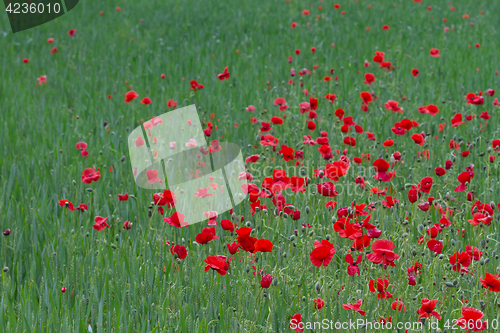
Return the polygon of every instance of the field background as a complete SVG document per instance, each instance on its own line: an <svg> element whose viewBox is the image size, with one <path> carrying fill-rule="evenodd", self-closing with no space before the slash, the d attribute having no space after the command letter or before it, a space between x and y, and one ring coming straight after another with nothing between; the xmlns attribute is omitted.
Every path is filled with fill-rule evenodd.
<svg viewBox="0 0 500 333"><path fill-rule="evenodd" d="M332 1L81 1L77 8L55 21L12 35L6 15L0 15L0 229L12 229L10 236L0 236L1 281L0 286L0 326L3 332L287 332L291 314L300 313L305 320L362 318L340 306L363 298L368 321L384 316L406 322L416 321L421 298L441 300L436 310L442 314L441 329L446 320L460 317L461 297L468 299L471 307L480 308L480 301L486 302L485 318L499 319L496 295L485 295L476 277L498 272L498 261L491 252L500 248L498 223L482 229L469 226L471 202L466 201L466 192L453 194L457 175L474 162L476 175L470 187L481 202L499 201L499 163L488 163L487 140L499 138L498 109L491 106L491 97L481 108L465 104L465 93L498 88L500 2L494 1L372 1L340 1L341 9L334 9ZM397 145L387 149L359 134L357 147L349 149L350 157L370 152L374 160L396 151L406 152L392 185L405 208L373 210L372 217L383 232L381 238L392 239L400 256L397 266L384 272L363 260L361 277L348 277L343 257L352 242L340 238L332 229L332 212L324 207L328 198L296 194L286 199L303 212L300 220L274 218L272 201L266 201L270 213L251 215L248 203L239 206L237 212L258 229L259 236L274 242L273 253L259 254L257 264L242 251L230 265L230 276L203 271L206 255L228 254L225 244L237 237L217 227L220 239L203 246L191 243L205 223L179 229L166 225L159 214L147 215L153 192L135 187L128 157L127 136L142 121L171 110L165 103L174 98L180 107L196 103L201 120L208 121L213 112L216 128L210 138L240 144L245 157L258 153L270 158L258 161L257 168L292 166L258 143L259 124L251 124L250 117L267 120L273 115L286 115L285 125L275 127L274 134L284 144L297 148L307 133L317 138L320 130L328 131L332 149L345 149L334 110L340 106L380 142L388 138L397 139ZM439 220L437 211L421 212L408 203L406 192L399 189L407 183L417 183L428 174L435 179L431 195L441 200L449 191L461 202L450 204L461 211L456 215L454 229L466 228L466 237L445 230L445 260L436 258L415 241L421 234L416 226ZM479 247L481 238L486 240L491 260L485 265L476 264L474 277L460 275L447 268L447 258L467 244ZM399 101L407 117L421 122L421 130L438 137L419 148L408 136L396 138L389 128L404 115L386 111L380 103L391 99ZM328 234L337 252L327 271L326 291L323 286L323 270L313 266L308 258L315 239L322 240ZM392 300L378 300L368 289L368 280L390 274L391 292L405 301L406 312L395 313L388 308ZM439 179L432 170L451 157L447 142L454 137L477 143L468 158L457 157L453 170ZM300 115L298 103L310 100L301 90L306 89L319 99L318 116L323 120L313 134L305 128L306 115ZM478 115L487 109L492 116L486 128L481 118L452 129L449 120L455 112ZM189 257L176 264L164 239L184 241ZM365 192L359 195L340 195L337 207L382 200ZM304 148L309 178L314 168L326 165L316 147ZM252 265L273 275L279 281L264 294ZM91 166L100 167L102 178L88 186L80 181L82 170ZM406 270L417 260L425 267L415 286L408 286ZM360 91L374 90L379 98L371 105L369 114L361 111ZM371 60L376 50L384 52L396 69L387 73ZM153 104L124 103L124 94L131 89L152 99ZM71 212L57 204L60 198L89 205L87 213ZM297 72L304 67L314 72L301 78L305 86L287 84L292 66ZM110 229L97 232L92 228L94 216L109 216ZM437 104L441 111L435 118L417 113L419 105ZM351 184L362 169L355 164L339 184ZM285 97L290 108L280 113L272 102L278 97ZM83 158L74 145L80 140L88 143L89 156ZM369 89L363 82L365 72L375 73L377 80ZM312 299L322 297L328 306L323 311L314 310ZM222 82L216 78L227 65L232 78ZM205 88L195 93L188 86L194 78ZM137 198L119 203L117 195L128 192ZM339 99L333 105L322 97L327 93L335 93ZM429 148L431 159L417 159L416 154ZM429 57L431 47L441 49L441 58ZM458 280L457 288L445 288L444 282ZM409 210L413 212L409 225L401 224ZM131 230L121 229L126 219L134 223ZM367 188L383 186L370 177ZM253 115L244 110L250 103L257 108ZM40 86L36 79L45 74L48 82ZM417 79L410 74L412 67L421 71ZM315 227L302 231L301 223L310 223ZM439 122L447 124L444 132L438 132ZM297 228L300 235L293 241L289 239ZM67 35L69 29L77 29L74 38ZM339 77L324 83L323 76ZM309 8L309 17L300 13ZM366 59L372 66L362 67Z"/></svg>

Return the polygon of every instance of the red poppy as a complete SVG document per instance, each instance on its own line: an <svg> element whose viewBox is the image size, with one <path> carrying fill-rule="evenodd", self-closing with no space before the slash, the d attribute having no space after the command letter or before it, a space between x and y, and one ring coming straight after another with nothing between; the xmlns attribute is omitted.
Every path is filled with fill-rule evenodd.
<svg viewBox="0 0 500 333"><path fill-rule="evenodd" d="M430 300L426 298L421 299L422 305L420 309L417 309L417 313L419 314L418 320L432 316L438 319L439 320L441 320L441 315L437 312L434 310L437 303L437 300Z"/></svg>
<svg viewBox="0 0 500 333"><path fill-rule="evenodd" d="M375 75L371 73L367 73L364 75L365 79L364 83L370 85L375 81Z"/></svg>
<svg viewBox="0 0 500 333"><path fill-rule="evenodd" d="M419 70L415 68L411 70L411 74L415 77L417 77L419 74Z"/></svg>
<svg viewBox="0 0 500 333"><path fill-rule="evenodd" d="M431 56L434 57L440 57L439 51L440 53L439 49L433 48L431 48L430 53Z"/></svg>
<svg viewBox="0 0 500 333"><path fill-rule="evenodd" d="M362 262L362 256L363 255L359 254L355 263L353 260L353 258L351 254L347 254L344 259L346 263L350 263L349 264L347 271L349 276L357 275L360 276L360 271L358 265L359 264Z"/></svg>
<svg viewBox="0 0 500 333"><path fill-rule="evenodd" d="M310 259L313 264L317 267L328 266L335 253L335 249L333 245L329 241L325 240L319 241L315 240L314 244L315 248L313 250L310 255Z"/></svg>
<svg viewBox="0 0 500 333"><path fill-rule="evenodd" d="M196 242L200 244L205 244L213 240L217 239L221 238L220 237L216 235L215 227L207 227L203 228L201 233L199 233L196 237ZM181 215L183 214L178 213Z"/></svg>
<svg viewBox="0 0 500 333"><path fill-rule="evenodd" d="M462 121L462 115L461 113L457 113L452 119L451 117L451 125L452 127L456 127L462 124L466 124Z"/></svg>
<svg viewBox="0 0 500 333"><path fill-rule="evenodd" d="M119 201L127 201L129 197L128 193L124 194L118 194Z"/></svg>
<svg viewBox="0 0 500 333"><path fill-rule="evenodd" d="M378 159L374 161L372 165L374 166L376 174L374 177L376 179L383 182L389 182L391 178L391 175L387 173L388 170L390 166L390 164L383 159Z"/></svg>
<svg viewBox="0 0 500 333"><path fill-rule="evenodd" d="M154 205L162 206L167 205L168 209L174 207L177 201L174 192L170 190L164 190L164 192L162 193L157 193L153 194L153 201Z"/></svg>
<svg viewBox="0 0 500 333"><path fill-rule="evenodd" d="M303 324L301 315L298 313L294 314L296 315L291 316L291 318L289 328L290 329L294 330L297 333L304 332L304 324Z"/></svg>
<svg viewBox="0 0 500 333"><path fill-rule="evenodd" d="M125 221L122 228L127 230L131 229L131 225L130 221Z"/></svg>
<svg viewBox="0 0 500 333"><path fill-rule="evenodd" d="M93 226L94 229L98 231L102 231L103 229L111 227L107 224L108 217L105 218L100 216L96 216L94 220L95 222L95 224Z"/></svg>
<svg viewBox="0 0 500 333"><path fill-rule="evenodd" d="M209 256L204 260L207 264L205 267L205 272L211 269L215 270L216 271L221 275L226 275L228 268L229 270L229 265L227 261L227 256L218 255L216 256Z"/></svg>
<svg viewBox="0 0 500 333"><path fill-rule="evenodd" d="M335 189L335 185L331 182L326 182L324 183L318 183L317 186L318 193L326 197L334 197L338 196L338 192Z"/></svg>
<svg viewBox="0 0 500 333"><path fill-rule="evenodd" d="M258 240L255 238L250 236L252 229L247 227L243 227L241 228L240 228L236 231L239 236L237 237L237 241L239 244L240 248L248 252L253 252L255 248L254 243Z"/></svg>
<svg viewBox="0 0 500 333"><path fill-rule="evenodd" d="M356 302L357 303L351 304L343 304L343 309L349 309L357 312L363 316L365 316L365 311L360 309L361 304L362 306L363 300L361 299Z"/></svg>
<svg viewBox="0 0 500 333"><path fill-rule="evenodd" d="M332 103L334 103L337 98L335 94L332 94L328 93L323 97L328 100Z"/></svg>
<svg viewBox="0 0 500 333"><path fill-rule="evenodd" d="M481 278L479 279L483 287L491 291L496 292L500 292L500 281L497 276L486 272L485 275L485 279Z"/></svg>
<svg viewBox="0 0 500 333"><path fill-rule="evenodd" d="M320 298L318 298L313 300L314 304L314 308L320 310L323 308L324 308L325 302Z"/></svg>
<svg viewBox="0 0 500 333"><path fill-rule="evenodd" d="M373 253L367 254L367 259L373 263L378 264L385 263L383 264L391 263L395 260L400 256L393 251L395 246L393 242L385 239L377 239L371 246Z"/></svg>
<svg viewBox="0 0 500 333"><path fill-rule="evenodd" d="M261 287L265 289L269 288L273 280L273 278L271 274L267 274L263 276L260 283Z"/></svg>
<svg viewBox="0 0 500 333"><path fill-rule="evenodd" d="M440 241L432 239L433 240L431 240L427 242L427 246L429 249L431 251L437 254L438 254L442 253L443 245Z"/></svg>
<svg viewBox="0 0 500 333"><path fill-rule="evenodd" d="M480 321L484 316L483 312L474 308L470 307L462 307L462 315L459 319L455 320L455 324L463 328L463 330L471 330L474 332L478 332L486 330L488 327L488 321Z"/></svg>
<svg viewBox="0 0 500 333"><path fill-rule="evenodd" d="M431 189L433 184L433 180L432 177L427 176L422 179L418 185L419 190L423 192L428 194L429 193Z"/></svg>
<svg viewBox="0 0 500 333"><path fill-rule="evenodd" d="M392 298L393 295L387 291L387 288L390 282L386 279L378 278L379 279L371 280L369 282L369 288L371 292L378 292L377 296L377 300L378 299Z"/></svg>
<svg viewBox="0 0 500 333"><path fill-rule="evenodd" d="M425 144L425 140L424 138L421 134L415 133L411 136L411 137L415 143L419 145L419 146L423 146L424 142Z"/></svg>
<svg viewBox="0 0 500 333"><path fill-rule="evenodd" d="M143 104L148 105L152 103L152 100L150 98L146 97L144 97L141 101L140 103Z"/></svg>
<svg viewBox="0 0 500 333"><path fill-rule="evenodd" d="M176 246L172 245L170 249L171 254L175 257L179 259L185 259L187 256L187 251L185 247L181 245L177 244Z"/></svg>
<svg viewBox="0 0 500 333"><path fill-rule="evenodd" d="M189 223L185 221L184 220L185 216L182 214L178 212L174 212L170 217L163 218L163 221L167 222L170 225L177 227L182 227L189 226Z"/></svg>
<svg viewBox="0 0 500 333"><path fill-rule="evenodd" d="M162 183L162 179L158 178L159 171L154 169L150 169L146 171L146 176L148 180L148 184L161 183Z"/></svg>
<svg viewBox="0 0 500 333"><path fill-rule="evenodd" d="M134 91L130 91L125 94L125 101L126 103L130 103L133 100L139 97L139 95Z"/></svg>
<svg viewBox="0 0 500 333"><path fill-rule="evenodd" d="M471 258L467 252L464 252L460 253L457 251L454 255L449 258L449 262L452 266L452 269L456 272L467 273L468 271L466 267L469 267L471 263Z"/></svg>
<svg viewBox="0 0 500 333"><path fill-rule="evenodd" d="M360 96L363 101L364 104L368 104L372 102L373 100L373 95L368 92L365 91L360 93Z"/></svg>
<svg viewBox="0 0 500 333"><path fill-rule="evenodd" d="M229 79L230 77L230 73L228 71L228 67L227 65L224 69L223 73L217 75L218 79L221 81L226 80L224 79Z"/></svg>
<svg viewBox="0 0 500 333"><path fill-rule="evenodd" d="M96 182L100 179L101 173L100 175L100 171L97 171L93 168L85 168L87 169L83 170L81 179L83 183L87 184L91 184L94 180Z"/></svg>
<svg viewBox="0 0 500 333"><path fill-rule="evenodd" d="M236 254L238 252L238 248L241 246L239 244L233 241L233 243L232 244L226 243L227 247L229 251L232 255Z"/></svg>
<svg viewBox="0 0 500 333"><path fill-rule="evenodd" d="M402 302L400 298L397 299L391 303L391 309L393 310L402 311L400 310L406 311L406 307L403 302Z"/></svg>
<svg viewBox="0 0 500 333"><path fill-rule="evenodd" d="M201 84L200 84L195 80L191 80L190 83L190 89L194 90L196 93L196 91L204 88L205 87Z"/></svg>

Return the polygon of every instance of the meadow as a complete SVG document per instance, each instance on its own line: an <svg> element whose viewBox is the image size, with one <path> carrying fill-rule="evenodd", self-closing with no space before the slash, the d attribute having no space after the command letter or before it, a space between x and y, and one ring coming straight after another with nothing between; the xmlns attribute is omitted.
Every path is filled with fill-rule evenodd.
<svg viewBox="0 0 500 333"><path fill-rule="evenodd" d="M6 15L0 15L0 226L0 326L2 332L437 332L472 331L497 332L500 318L500 229L500 137L498 92L500 1L370 0L188 1L82 1L71 12L42 26L13 34ZM129 153L128 134L154 117L194 103L208 143L229 142L239 145L245 160L246 199L234 209L186 226L179 225L174 204L182 189L166 192L141 188L135 184Z"/></svg>

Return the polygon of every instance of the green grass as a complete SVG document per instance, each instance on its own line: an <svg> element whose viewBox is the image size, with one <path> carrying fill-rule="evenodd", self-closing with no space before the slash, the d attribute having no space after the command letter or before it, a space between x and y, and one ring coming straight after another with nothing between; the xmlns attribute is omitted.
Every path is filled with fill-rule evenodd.
<svg viewBox="0 0 500 333"><path fill-rule="evenodd" d="M416 322L421 298L438 299L437 311L442 315L441 330L447 321L460 318L461 298L470 300L467 305L481 310L480 301L485 301L485 319L499 320L497 294L485 293L477 278L500 272L494 250L499 251L498 208L491 226L473 227L466 221L472 218L467 192L454 193L458 174L473 162L476 174L469 188L482 203L499 202L499 162L489 163L491 139L500 139L497 109L485 91L490 88L498 91L499 56L498 35L500 2L453 0L454 12L446 1L340 1L341 9L333 9L334 2L265 1L83 1L67 15L34 29L12 35L6 15L0 16L0 229L12 229L10 236L1 236L0 326L4 332L287 332L291 314L300 313L304 321L393 318L393 322ZM229 254L225 244L237 238L217 226L218 239L202 246L192 242L206 223L178 229L165 224L158 213L148 216L153 191L136 188L128 159L127 134L145 120L171 110L165 103L174 98L180 107L196 103L201 120L207 122L213 112L216 129L210 138L240 144L245 158L255 153L265 157L249 167L257 185L276 168L300 169L259 144L259 124L251 124L250 116L266 121L272 116L286 116L284 125L273 125L273 133L282 143L299 150L306 133L318 138L320 130L328 131L332 151L346 148L335 111L339 107L378 139L370 142L365 134L350 133L358 143L347 151L350 158L370 152L372 161L353 166L336 186L351 189L357 176L367 173L367 188L391 186L402 206L387 210L369 190L336 196L337 206L332 212L324 207L329 198L307 194L286 195L286 200L302 212L300 221L275 217L272 200L262 199L270 210L252 215L247 201L235 211L251 224L257 237L273 241L273 252L249 255L242 250L229 265L229 276L204 271L206 255ZM353 203L378 202L371 220L383 231L381 238L394 240L398 266L385 271L363 259L360 277L349 277L344 257L352 243L333 231L332 219L337 209ZM418 183L424 176L432 176L436 185L429 194L457 212L451 223L437 238L444 241L444 259L437 258L416 240L423 235L417 225L429 226L441 218L435 209L423 212L408 202L406 183ZM448 268L448 258L467 244L481 248L489 263L472 262L473 275L461 275ZM395 151L403 152L403 161L396 166L397 177L389 184L377 184L371 163L379 157L387 159ZM312 265L309 256L315 241L328 237L337 251L326 271L326 291L323 270ZM390 309L391 299L379 300L368 290L368 280L388 276L393 297L402 299L408 310L398 313ZM306 128L307 115L299 113L299 103L310 99L301 90L306 89L319 100L317 128L313 133ZM308 190L321 181L312 177L313 169L327 165L315 147L303 147L306 173L312 180ZM454 165L445 176L437 177L432 170L451 157L448 145L451 138L463 140ZM406 117L422 124L401 138L390 131L394 123ZM264 269L279 281L264 293L251 265ZM189 256L177 264L164 239L185 245ZM83 169L100 166L101 180L88 186L80 181ZM396 69L387 73L371 60L376 51L384 51ZM407 270L415 261L425 265L416 286L408 286ZM131 89L152 99L152 104L124 103L124 94ZM72 212L58 205L60 198L89 205L87 213ZM364 114L361 110L360 92L373 90L378 97ZM486 97L483 106L466 105L465 94L482 90ZM97 233L92 227L95 215L108 216L110 228ZM454 129L449 126L455 112L477 117ZM362 298L366 318L341 307ZM418 106L437 104L441 112L435 117L418 113ZM386 111L382 103L394 99L406 110L403 114ZM423 131L431 135L423 147L417 146L409 136ZM276 97L285 97L289 108L282 113L272 104ZM89 156L82 158L74 144L87 141ZM374 73L377 81L368 88L364 83L363 73ZM216 78L227 65L232 78L222 82ZM314 310L313 298L324 298L326 309ZM193 93L188 84L195 78L205 88ZM459 155L468 142L475 142L467 159ZM333 105L322 97L330 92L339 97ZM391 137L397 145L385 149L380 143ZM118 201L117 193L135 194L126 202ZM429 56L431 47L441 49L440 59ZM430 160L417 158L417 153L429 149ZM296 69L295 84L289 86L290 68ZM492 116L487 122L477 116L487 109ZM46 74L48 83L39 86L36 78ZM121 229L125 220L133 221L132 230ZM303 67L313 71L312 75L298 76ZM250 103L257 108L253 115L244 110ZM455 288L445 287L445 282L458 280ZM410 75L413 68L419 68L419 77ZM70 29L78 30L73 38L66 33ZM464 239L455 230L466 228ZM300 14L305 9L312 11L310 17ZM440 123L447 124L443 132L437 131ZM302 228L302 222L314 225L311 229ZM322 81L329 75L339 80ZM290 240L296 228L299 236ZM458 201L444 200L453 195ZM365 59L372 65L363 68Z"/></svg>

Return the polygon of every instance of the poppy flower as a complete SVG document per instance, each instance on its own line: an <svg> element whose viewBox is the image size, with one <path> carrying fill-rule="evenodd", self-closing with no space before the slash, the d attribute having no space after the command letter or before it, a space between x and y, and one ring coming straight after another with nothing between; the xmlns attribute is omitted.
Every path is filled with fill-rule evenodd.
<svg viewBox="0 0 500 333"><path fill-rule="evenodd" d="M326 182L324 183L318 183L317 186L318 193L326 197L334 197L338 196L338 192L335 189L335 185L331 182Z"/></svg>
<svg viewBox="0 0 500 333"><path fill-rule="evenodd" d="M433 48L431 48L430 53L431 56L434 57L440 57L440 56L439 52L440 53L439 49Z"/></svg>
<svg viewBox="0 0 500 333"><path fill-rule="evenodd" d="M424 114L428 114L432 116L435 116L438 112L439 114L439 109L436 105L432 104L430 104L426 106L419 107L418 112Z"/></svg>
<svg viewBox="0 0 500 333"><path fill-rule="evenodd" d="M465 171L467 172L462 172L457 178L458 180L461 184L456 188L455 188L454 192L464 192L467 188L465 184L466 183L470 183L471 179L474 177L474 172Z"/></svg>
<svg viewBox="0 0 500 333"><path fill-rule="evenodd" d="M419 190L423 192L428 194L429 193L431 189L433 184L433 180L432 177L427 176L422 179L418 185Z"/></svg>
<svg viewBox="0 0 500 333"><path fill-rule="evenodd" d="M283 124L283 119L279 117L274 116L271 118L271 122L274 124L280 125Z"/></svg>
<svg viewBox="0 0 500 333"><path fill-rule="evenodd" d="M122 228L126 230L127 230L131 229L131 225L130 221L125 221Z"/></svg>
<svg viewBox="0 0 500 333"><path fill-rule="evenodd" d="M480 95L476 95L475 93L469 93L466 95L467 103L468 104L476 105L480 105L484 104L484 97Z"/></svg>
<svg viewBox="0 0 500 333"><path fill-rule="evenodd" d="M227 257L222 255L218 255L216 256L209 256L204 260L207 264L205 267L205 272L211 269L215 270L215 271L221 275L226 275L228 268L229 270L229 265L227 261Z"/></svg>
<svg viewBox="0 0 500 333"><path fill-rule="evenodd" d="M315 248L313 250L310 254L310 259L313 264L317 267L328 266L335 253L335 249L333 245L329 241L325 240L319 241L315 240L314 244Z"/></svg>
<svg viewBox="0 0 500 333"><path fill-rule="evenodd" d="M261 287L265 289L269 288L273 280L273 276L271 274L267 274L263 276L260 283Z"/></svg>
<svg viewBox="0 0 500 333"><path fill-rule="evenodd" d="M126 103L130 103L133 100L139 97L139 95L134 91L130 91L125 94L125 101Z"/></svg>
<svg viewBox="0 0 500 333"><path fill-rule="evenodd" d="M313 300L314 304L314 308L320 310L323 308L324 308L325 302L320 298L318 298Z"/></svg>
<svg viewBox="0 0 500 333"><path fill-rule="evenodd" d="M91 184L94 180L96 182L100 179L101 173L100 175L100 171L97 171L93 168L87 168L83 170L81 179L83 183L87 184Z"/></svg>
<svg viewBox="0 0 500 333"><path fill-rule="evenodd" d="M150 98L146 97L144 97L141 101L140 103L143 104L148 105L152 103L152 100Z"/></svg>
<svg viewBox="0 0 500 333"><path fill-rule="evenodd" d="M379 239L372 243L371 248L373 252L366 255L368 260L375 264L379 264L384 262L384 264L391 263L395 260L400 256L393 251L395 246L393 242L385 239Z"/></svg>
<svg viewBox="0 0 500 333"><path fill-rule="evenodd" d="M466 124L462 121L462 115L461 113L457 113L454 117L452 117L450 121L451 121L452 124L451 125L452 127L456 127L462 124Z"/></svg>
<svg viewBox="0 0 500 333"><path fill-rule="evenodd" d="M349 276L352 276L356 274L359 276L360 276L360 271L358 266L357 266L362 260L362 254L358 255L356 262L353 262L353 258L351 254L347 254L345 257L345 262L350 264L349 265L347 271Z"/></svg>
<svg viewBox="0 0 500 333"><path fill-rule="evenodd" d="M71 29L68 31L68 35L72 37L74 37L75 33L76 33L76 29Z"/></svg>
<svg viewBox="0 0 500 333"><path fill-rule="evenodd" d="M273 245L272 242L267 239L259 239L254 242L254 249L253 253L262 252L272 252Z"/></svg>
<svg viewBox="0 0 500 333"><path fill-rule="evenodd" d="M387 172L390 166L390 164L383 159L378 159L374 161L372 165L374 166L376 174L374 177L376 179L383 182L389 182L391 178L391 177Z"/></svg>
<svg viewBox="0 0 500 333"><path fill-rule="evenodd" d="M378 278L379 279L371 280L369 282L369 288L371 292L378 292L377 296L377 300L378 299L392 298L393 295L387 291L387 288L390 282L386 279Z"/></svg>
<svg viewBox="0 0 500 333"><path fill-rule="evenodd" d="M254 243L258 240L255 238L250 236L252 229L247 227L244 227L240 228L236 231L238 235L237 240L239 244L240 248L248 252L253 252L255 248Z"/></svg>
<svg viewBox="0 0 500 333"><path fill-rule="evenodd" d="M315 122L311 120L311 121L308 122L307 127L309 130L314 131L316 128L316 126Z"/></svg>
<svg viewBox="0 0 500 333"><path fill-rule="evenodd" d="M223 73L217 75L218 79L221 81L226 80L224 79L229 79L230 77L230 73L228 71L228 67L227 65L224 69Z"/></svg>
<svg viewBox="0 0 500 333"><path fill-rule="evenodd" d="M335 94L332 94L328 93L323 97L328 100L332 103L334 103L337 98Z"/></svg>
<svg viewBox="0 0 500 333"><path fill-rule="evenodd" d="M200 244L206 244L211 241L217 239L221 238L220 237L216 235L215 227L207 227L203 228L201 233L199 233L196 237L196 242ZM178 213L181 215L183 214ZM183 220L183 215L182 217Z"/></svg>
<svg viewBox="0 0 500 333"><path fill-rule="evenodd" d="M429 318L431 315L439 320L441 320L441 315L437 312L435 311L435 307L437 303L436 299L432 300L426 299L428 298L425 298L421 299L422 304L420 308L416 310L419 315L418 319L420 322L420 319L425 318Z"/></svg>
<svg viewBox="0 0 500 333"><path fill-rule="evenodd" d="M466 273L468 272L467 267L469 267L471 263L471 258L467 252L464 252L460 253L457 251L454 255L449 258L449 262L452 266L452 268L455 272Z"/></svg>
<svg viewBox="0 0 500 333"><path fill-rule="evenodd" d="M294 330L297 333L304 332L304 324L303 324L301 315L298 313L294 314L296 315L291 316L289 328L290 329Z"/></svg>
<svg viewBox="0 0 500 333"><path fill-rule="evenodd" d="M105 229L110 227L107 223L107 219L110 217L103 218L105 217L97 216L94 218L95 223L93 226L94 229L98 231L101 231Z"/></svg>
<svg viewBox="0 0 500 333"><path fill-rule="evenodd" d="M411 70L411 74L415 77L417 77L419 74L419 70L415 68Z"/></svg>
<svg viewBox="0 0 500 333"><path fill-rule="evenodd" d="M485 278L481 278L479 279L483 287L491 291L496 292L500 292L500 281L497 276L486 272L485 274Z"/></svg>
<svg viewBox="0 0 500 333"><path fill-rule="evenodd" d="M389 100L388 102L384 103L386 110L395 112L396 113L404 113L404 110L400 107L397 105L399 104L398 102L393 100Z"/></svg>
<svg viewBox="0 0 500 333"><path fill-rule="evenodd" d="M420 146L423 146L424 142L425 144L425 140L424 138L421 134L415 133L411 136L411 137L414 142Z"/></svg>
<svg viewBox="0 0 500 333"><path fill-rule="evenodd" d="M194 90L195 93L196 91L204 88L205 87L201 84L200 84L195 80L191 80L190 83L190 89Z"/></svg>
<svg viewBox="0 0 500 333"><path fill-rule="evenodd" d="M50 50L51 54L54 54L58 52L58 51L57 47L54 47Z"/></svg>
<svg viewBox="0 0 500 333"><path fill-rule="evenodd" d="M486 330L488 327L488 321L480 321L484 316L483 312L477 309L470 307L462 307L462 317L454 321L455 325L462 327L463 330L471 330L474 332L478 332Z"/></svg>
<svg viewBox="0 0 500 333"><path fill-rule="evenodd" d="M129 197L128 192L125 194L118 194L119 201L127 201Z"/></svg>
<svg viewBox="0 0 500 333"><path fill-rule="evenodd" d="M365 316L366 312L365 311L360 309L361 304L362 306L363 300L361 299L356 302L357 303L351 304L343 304L343 309L345 309L352 310L357 312L363 316Z"/></svg>
<svg viewBox="0 0 500 333"><path fill-rule="evenodd" d="M180 227L189 226L189 223L185 221L184 220L185 216L182 214L178 212L174 212L170 217L163 218L163 221L167 222L168 224L176 227Z"/></svg>
<svg viewBox="0 0 500 333"><path fill-rule="evenodd" d="M221 223L221 225L222 229L227 231L234 232L234 226L232 222L230 220L226 219L222 219L220 223Z"/></svg>
<svg viewBox="0 0 500 333"><path fill-rule="evenodd" d="M227 247L229 251L232 255L236 254L238 251L239 246L240 248L239 244L233 241L233 243L232 244L226 243Z"/></svg>
<svg viewBox="0 0 500 333"><path fill-rule="evenodd" d="M364 83L370 85L375 81L375 75L371 73L367 73L364 75L365 79Z"/></svg>
<svg viewBox="0 0 500 333"><path fill-rule="evenodd" d="M185 259L187 256L187 251L185 247L181 245L177 244L175 246L173 245L171 246L170 251L173 256L179 259Z"/></svg>
<svg viewBox="0 0 500 333"><path fill-rule="evenodd" d="M153 194L153 202L154 204L159 206L163 206L167 205L168 209L174 207L177 201L174 192L170 190L164 190L164 192L162 193L157 193Z"/></svg>
<svg viewBox="0 0 500 333"><path fill-rule="evenodd" d="M438 254L442 253L443 245L440 241L433 239L427 242L427 246L429 249L431 251L437 254Z"/></svg>
<svg viewBox="0 0 500 333"><path fill-rule="evenodd" d="M161 179L157 177L159 173L159 171L154 169L150 169L146 171L146 176L148 180L148 184L161 183L162 183L162 181Z"/></svg>
<svg viewBox="0 0 500 333"><path fill-rule="evenodd" d="M372 102L373 102L373 95L368 92L365 91L360 93L360 96L364 104L368 104Z"/></svg>
<svg viewBox="0 0 500 333"><path fill-rule="evenodd" d="M402 302L400 298L397 299L391 303L391 309L393 310L402 311L400 310L406 311L406 307L403 302Z"/></svg>

